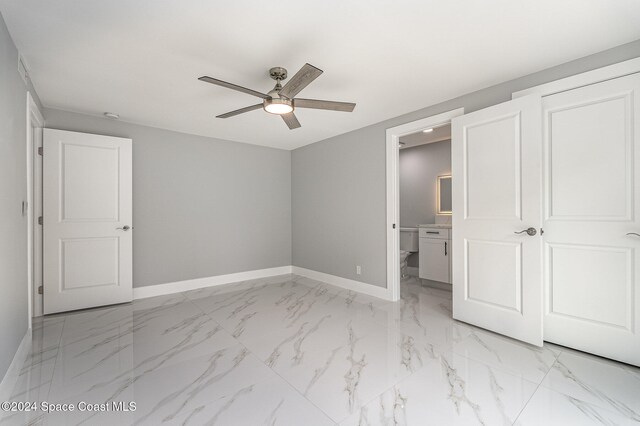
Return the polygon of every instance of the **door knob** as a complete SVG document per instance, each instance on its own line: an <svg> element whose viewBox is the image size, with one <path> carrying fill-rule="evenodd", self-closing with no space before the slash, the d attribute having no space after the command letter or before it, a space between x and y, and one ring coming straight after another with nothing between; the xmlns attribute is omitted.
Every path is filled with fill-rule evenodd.
<svg viewBox="0 0 640 426"><path fill-rule="evenodd" d="M625 235L630 236L636 236L640 237L640 234L634 232L630 232Z"/></svg>
<svg viewBox="0 0 640 426"><path fill-rule="evenodd" d="M132 229L127 225L125 225L125 226L117 228L115 229L119 230L128 231L130 229Z"/></svg>
<svg viewBox="0 0 640 426"><path fill-rule="evenodd" d="M530 236L534 236L537 234L537 230L535 228L531 227L528 227L530 228L517 232L513 232L516 234L528 233L526 234Z"/></svg>

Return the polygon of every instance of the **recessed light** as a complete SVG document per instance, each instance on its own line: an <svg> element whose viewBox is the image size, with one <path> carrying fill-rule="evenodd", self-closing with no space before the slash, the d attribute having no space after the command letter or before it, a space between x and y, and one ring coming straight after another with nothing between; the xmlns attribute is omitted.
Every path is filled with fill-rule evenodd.
<svg viewBox="0 0 640 426"><path fill-rule="evenodd" d="M427 129L423 130L424 133L429 133L433 131L434 129L432 128Z"/></svg>
<svg viewBox="0 0 640 426"><path fill-rule="evenodd" d="M116 120L119 119L119 115L115 113L109 112L104 112L104 114L103 115L108 118Z"/></svg>

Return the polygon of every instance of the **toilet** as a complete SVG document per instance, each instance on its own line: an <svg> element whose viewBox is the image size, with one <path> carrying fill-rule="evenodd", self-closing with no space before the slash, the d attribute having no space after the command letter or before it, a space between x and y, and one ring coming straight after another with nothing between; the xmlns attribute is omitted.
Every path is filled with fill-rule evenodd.
<svg viewBox="0 0 640 426"><path fill-rule="evenodd" d="M400 251L400 263L401 277L406 277L407 260L408 256L413 253L418 252L418 246L419 242L418 235L418 228L414 228L406 227L407 228L400 227L400 239L399 243Z"/></svg>

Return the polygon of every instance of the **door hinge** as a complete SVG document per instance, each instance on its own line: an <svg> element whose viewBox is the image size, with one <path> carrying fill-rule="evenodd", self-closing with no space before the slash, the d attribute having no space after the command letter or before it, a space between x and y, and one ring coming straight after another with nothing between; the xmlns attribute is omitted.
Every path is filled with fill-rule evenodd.
<svg viewBox="0 0 640 426"><path fill-rule="evenodd" d="M39 216L38 219L38 223L39 225L43 225L43 216Z"/></svg>
<svg viewBox="0 0 640 426"><path fill-rule="evenodd" d="M38 147L38 150L37 148L38 155L43 156L43 147Z"/></svg>
<svg viewBox="0 0 640 426"><path fill-rule="evenodd" d="M39 286L38 289L38 294L43 294L43 286Z"/></svg>
<svg viewBox="0 0 640 426"><path fill-rule="evenodd" d="M396 224L394 224L396 223L392 224L392 228L395 229L396 229Z"/></svg>

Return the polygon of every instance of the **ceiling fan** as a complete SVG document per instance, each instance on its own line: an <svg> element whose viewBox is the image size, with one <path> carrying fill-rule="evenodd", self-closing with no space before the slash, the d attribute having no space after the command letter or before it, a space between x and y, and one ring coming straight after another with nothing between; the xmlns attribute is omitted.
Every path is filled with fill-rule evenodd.
<svg viewBox="0 0 640 426"><path fill-rule="evenodd" d="M258 109L262 108L268 113L280 115L289 128L293 129L302 127L294 113L295 108L306 108L348 112L352 112L356 104L352 103L310 99L294 98L298 93L323 73L323 71L307 63L282 87L281 82L287 78L287 70L282 67L274 67L269 70L270 77L276 81L275 87L266 94L247 88L203 75L198 80L246 93L263 99L262 103L246 107L217 116L217 118L227 118Z"/></svg>

